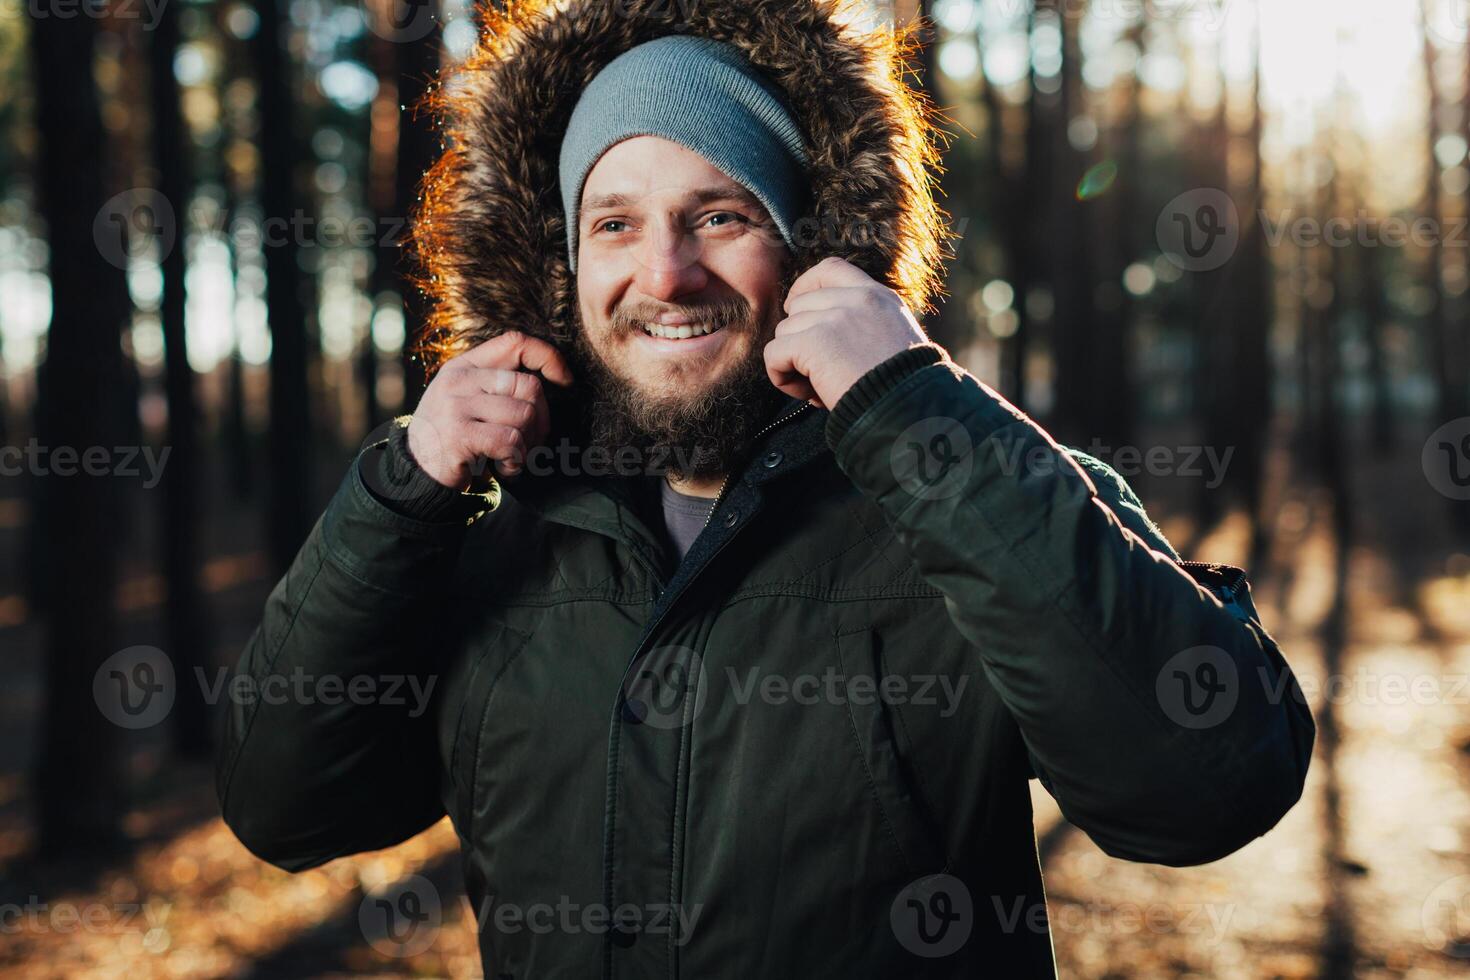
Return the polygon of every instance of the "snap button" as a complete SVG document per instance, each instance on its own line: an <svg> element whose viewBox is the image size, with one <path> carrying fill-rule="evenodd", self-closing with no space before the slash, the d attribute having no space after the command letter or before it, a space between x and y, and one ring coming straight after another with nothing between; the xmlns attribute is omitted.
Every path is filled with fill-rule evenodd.
<svg viewBox="0 0 1470 980"><path fill-rule="evenodd" d="M634 945L638 935L636 931L630 929L623 925L614 925L609 931L609 938L614 945L625 949Z"/></svg>
<svg viewBox="0 0 1470 980"><path fill-rule="evenodd" d="M642 725L648 712L647 707L643 702L636 699L627 699L621 703L621 713L624 721L630 725Z"/></svg>
<svg viewBox="0 0 1470 980"><path fill-rule="evenodd" d="M784 458L782 453L778 451L773 451L764 457L763 463L766 468L773 469L779 466Z"/></svg>
<svg viewBox="0 0 1470 980"><path fill-rule="evenodd" d="M724 518L724 526L727 528L732 528L738 521L739 516L737 512L732 511Z"/></svg>

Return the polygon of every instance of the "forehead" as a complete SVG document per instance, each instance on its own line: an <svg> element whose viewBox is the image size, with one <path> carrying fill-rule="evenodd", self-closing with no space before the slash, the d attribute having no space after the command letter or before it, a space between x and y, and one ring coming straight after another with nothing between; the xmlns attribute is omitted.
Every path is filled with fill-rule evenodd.
<svg viewBox="0 0 1470 980"><path fill-rule="evenodd" d="M672 141L657 136L643 135L624 140L606 151L590 172L583 188L581 211L585 213L600 207L627 205L651 195L685 197L706 200L716 197L731 197L753 203L757 200L748 190L718 169L700 154Z"/></svg>

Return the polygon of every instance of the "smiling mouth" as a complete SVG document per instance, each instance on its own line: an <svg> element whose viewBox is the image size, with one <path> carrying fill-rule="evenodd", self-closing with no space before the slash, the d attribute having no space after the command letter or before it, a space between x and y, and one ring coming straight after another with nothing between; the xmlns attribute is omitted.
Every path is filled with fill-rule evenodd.
<svg viewBox="0 0 1470 980"><path fill-rule="evenodd" d="M703 336L717 332L724 327L706 323L678 325L665 325L644 322L639 325L645 335L660 339L679 340Z"/></svg>

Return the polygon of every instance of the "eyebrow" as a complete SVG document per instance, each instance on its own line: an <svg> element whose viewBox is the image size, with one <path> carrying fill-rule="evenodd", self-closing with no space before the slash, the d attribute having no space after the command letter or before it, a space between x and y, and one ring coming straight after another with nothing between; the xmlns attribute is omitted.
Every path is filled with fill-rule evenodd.
<svg viewBox="0 0 1470 980"><path fill-rule="evenodd" d="M745 188L734 184L699 189L691 194L697 204L704 204L718 200L739 200L756 206L760 202ZM636 200L632 196L620 193L609 193L584 200L579 211L579 218L597 210L627 206Z"/></svg>

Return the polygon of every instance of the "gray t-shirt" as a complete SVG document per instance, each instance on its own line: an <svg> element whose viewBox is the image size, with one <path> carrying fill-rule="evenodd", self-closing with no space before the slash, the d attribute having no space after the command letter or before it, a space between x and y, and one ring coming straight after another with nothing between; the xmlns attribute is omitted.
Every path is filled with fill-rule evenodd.
<svg viewBox="0 0 1470 980"><path fill-rule="evenodd" d="M667 534L675 548L681 562L707 522L715 501L711 498L688 495L673 490L666 480L661 479L661 501Z"/></svg>

